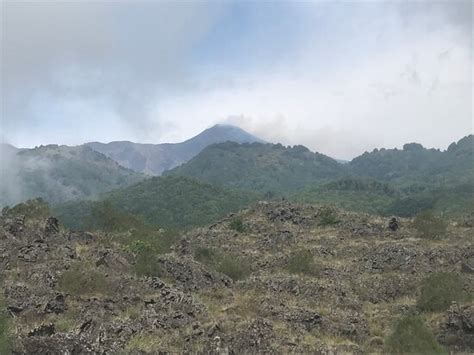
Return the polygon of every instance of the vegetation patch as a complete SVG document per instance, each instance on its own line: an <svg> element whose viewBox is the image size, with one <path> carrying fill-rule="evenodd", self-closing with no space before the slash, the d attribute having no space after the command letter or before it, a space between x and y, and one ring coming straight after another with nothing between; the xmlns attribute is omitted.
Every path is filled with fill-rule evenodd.
<svg viewBox="0 0 474 355"><path fill-rule="evenodd" d="M48 203L40 198L29 200L23 203L18 204L13 207L4 207L2 210L2 215L7 216L24 215L28 219L42 219L46 218L51 215Z"/></svg>
<svg viewBox="0 0 474 355"><path fill-rule="evenodd" d="M127 351L131 352L135 351L147 353L152 353L157 352L161 349L162 341L159 336L152 334L142 334L144 333L133 336L130 340L125 349Z"/></svg>
<svg viewBox="0 0 474 355"><path fill-rule="evenodd" d="M293 253L290 256L286 268L290 273L297 274L303 274L313 276L317 275L319 273L319 269L314 261L313 255L309 251L305 250L306 251L301 251Z"/></svg>
<svg viewBox="0 0 474 355"><path fill-rule="evenodd" d="M243 279L249 276L250 272L249 268L240 259L236 258L232 255L226 255L221 255L220 261L216 269L218 271L226 275L235 281Z"/></svg>
<svg viewBox="0 0 474 355"><path fill-rule="evenodd" d="M231 221L229 225L229 228L238 232L241 233L245 232L246 229L244 224L243 221L242 217L234 217Z"/></svg>
<svg viewBox="0 0 474 355"><path fill-rule="evenodd" d="M130 245L130 249L135 255L135 260L134 269L135 273L139 276L160 276L162 273L158 260L158 256L153 247L149 243L138 240Z"/></svg>
<svg viewBox="0 0 474 355"><path fill-rule="evenodd" d="M465 292L464 294L462 280L460 276L452 273L441 272L439 273L434 273L423 280L419 297L417 303L418 306L421 310L431 312L447 310L453 301L463 301L466 297Z"/></svg>
<svg viewBox="0 0 474 355"><path fill-rule="evenodd" d="M319 225L322 226L328 226L337 224L339 221L337 218L336 211L332 208L328 207L324 207L322 208L321 208L318 215L319 217Z"/></svg>
<svg viewBox="0 0 474 355"><path fill-rule="evenodd" d="M235 281L243 279L247 277L251 272L246 263L242 262L241 258L235 256L230 254L220 253L213 249L201 247L197 249L194 253L194 259L214 269L219 272L224 274L231 278Z"/></svg>
<svg viewBox="0 0 474 355"><path fill-rule="evenodd" d="M107 294L110 290L108 282L104 274L96 270L92 265L85 263L79 263L74 265L68 270L62 273L58 281L59 288L72 295L88 295Z"/></svg>
<svg viewBox="0 0 474 355"><path fill-rule="evenodd" d="M0 354L6 354L10 353L11 342L10 337L10 329L8 316L6 312L6 307L2 296L0 296Z"/></svg>
<svg viewBox="0 0 474 355"><path fill-rule="evenodd" d="M421 317L417 316L407 316L397 321L397 322L392 333L388 337L385 341L385 349L387 353L396 354L447 354L447 353L436 340L434 336Z"/></svg>
<svg viewBox="0 0 474 355"><path fill-rule="evenodd" d="M447 232L447 223L443 219L436 216L430 211L424 211L416 216L413 222L413 226L417 231L417 233L420 238L431 239L441 239L445 237Z"/></svg>

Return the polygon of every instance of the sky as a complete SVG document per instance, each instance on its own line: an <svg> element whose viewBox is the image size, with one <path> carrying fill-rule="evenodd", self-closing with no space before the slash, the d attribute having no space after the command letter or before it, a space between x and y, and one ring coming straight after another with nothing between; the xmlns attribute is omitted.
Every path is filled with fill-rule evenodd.
<svg viewBox="0 0 474 355"><path fill-rule="evenodd" d="M1 0L1 104L0 139L21 148L53 143L75 145L90 141L128 140L137 142L156 143L182 141L217 123L234 124L265 140L289 145L302 144L313 150L341 159L350 159L366 151L382 147L399 147L408 142L421 142L424 146L444 149L451 143L473 132L473 56L473 3L469 1L315 1L311 2L263 1L94 1L19 1Z"/></svg>

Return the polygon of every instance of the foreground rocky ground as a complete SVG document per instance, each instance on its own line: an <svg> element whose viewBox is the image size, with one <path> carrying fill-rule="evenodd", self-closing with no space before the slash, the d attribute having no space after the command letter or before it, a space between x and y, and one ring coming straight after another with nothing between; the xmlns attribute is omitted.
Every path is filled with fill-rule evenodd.
<svg viewBox="0 0 474 355"><path fill-rule="evenodd" d="M10 347L16 353L72 353L95 352L104 353L203 352L207 353L306 352L327 354L348 353L384 353L385 344L398 318L408 315L420 315L438 342L448 351L454 353L474 353L474 306L469 296L442 311L422 312L417 302L422 282L428 275L441 272L449 273L461 280L463 294L474 294L474 256L472 224L452 221L443 240L420 239L412 228L409 220L399 220L398 231L389 230L387 219L337 210L331 211L320 207L261 202L251 208L208 227L194 230L182 236L173 246L171 252L157 256L155 265L148 265L146 275L137 271L139 248L132 250L116 243L105 235L63 230L55 218L36 218L10 213L0 217L0 275L3 287L3 304L8 316Z"/></svg>

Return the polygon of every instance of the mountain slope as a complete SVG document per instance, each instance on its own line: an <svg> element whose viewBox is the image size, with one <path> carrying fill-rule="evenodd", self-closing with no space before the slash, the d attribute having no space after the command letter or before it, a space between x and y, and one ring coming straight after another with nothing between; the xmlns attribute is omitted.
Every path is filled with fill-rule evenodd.
<svg viewBox="0 0 474 355"><path fill-rule="evenodd" d="M171 144L143 144L128 142L112 142L107 144L95 142L86 144L93 149L102 153L116 161L123 166L138 172L143 172L152 175L160 175L163 171L171 169L191 159L207 146L216 143L231 141L239 143L262 142L262 140L252 135L237 127L228 125L215 125L196 136L188 140L181 143Z"/></svg>
<svg viewBox="0 0 474 355"><path fill-rule="evenodd" d="M474 315L474 267L472 218L470 226L447 219L441 238L434 240L422 233L425 229L407 219L399 219L396 232L388 228L389 219L308 205L262 202L211 225L184 233L169 243L165 232L156 232L156 239L162 239L167 248L156 248L143 239L143 233L75 232L60 227L61 220L51 217L46 208L36 201L1 212L0 217L0 346L3 354L156 354L164 353L245 354L471 354L473 349L472 319ZM409 328L400 327L401 320L417 319ZM241 228L236 230L234 221L240 221Z"/></svg>
<svg viewBox="0 0 474 355"><path fill-rule="evenodd" d="M6 164L7 169L2 168L2 182L0 186L0 205L13 204L31 198L40 197L51 203L57 203L69 200L90 198L107 191L132 184L142 179L142 175L122 167L112 160L86 146L72 147L53 145L15 151L10 150L10 154L2 156L2 164Z"/></svg>
<svg viewBox="0 0 474 355"><path fill-rule="evenodd" d="M322 182L342 176L345 171L344 166L333 159L318 153L313 153L303 146L285 147L280 144L263 144L259 143L245 144L239 144L228 142L209 146L193 159L186 163L165 173L171 175L178 175L194 177L200 180L228 187L257 191L261 193L280 194L299 189L316 182Z"/></svg>
<svg viewBox="0 0 474 355"><path fill-rule="evenodd" d="M101 228L102 221L98 219L105 214L125 213L129 217L136 217L142 219L146 224L167 228L187 228L191 226L203 225L215 221L230 212L238 210L256 200L258 196L251 193L237 192L203 183L190 178L177 176L169 176L165 177L154 177L129 187L111 192L98 201L73 202L56 207L56 213L67 226L75 229L94 228ZM115 223L123 223L119 221Z"/></svg>

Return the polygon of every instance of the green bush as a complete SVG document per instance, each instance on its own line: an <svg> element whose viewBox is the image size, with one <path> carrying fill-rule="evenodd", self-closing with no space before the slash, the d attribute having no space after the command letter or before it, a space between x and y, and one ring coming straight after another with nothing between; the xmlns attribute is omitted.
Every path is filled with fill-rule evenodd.
<svg viewBox="0 0 474 355"><path fill-rule="evenodd" d="M448 354L438 343L429 328L425 324L422 318L418 316L406 316L398 321L395 326L394 330L385 341L385 352L392 354Z"/></svg>
<svg viewBox="0 0 474 355"><path fill-rule="evenodd" d="M240 233L246 232L245 231L245 227L243 221L244 220L240 217L234 217L230 223L229 228L230 226L230 229L234 230Z"/></svg>
<svg viewBox="0 0 474 355"><path fill-rule="evenodd" d="M95 269L95 266L84 263L74 265L60 276L58 282L59 288L72 295L107 294L109 290L108 283L105 275Z"/></svg>
<svg viewBox="0 0 474 355"><path fill-rule="evenodd" d="M194 259L204 264L209 265L214 264L217 258L217 253L213 250L209 248L201 247L199 247L195 250L194 255Z"/></svg>
<svg viewBox="0 0 474 355"><path fill-rule="evenodd" d="M11 344L10 337L10 332L8 316L7 316L5 304L2 297L0 295L0 354L6 354L10 353L10 348Z"/></svg>
<svg viewBox="0 0 474 355"><path fill-rule="evenodd" d="M215 250L209 248L201 247L196 249L194 253L194 258L198 261L214 269L219 272L224 274L228 276L234 280L238 280L246 278L250 273L250 269L243 263L241 259L233 255L220 253Z"/></svg>
<svg viewBox="0 0 474 355"><path fill-rule="evenodd" d="M135 260L134 269L135 273L139 276L159 276L162 272L158 260L158 256L154 249L150 244L139 240L133 243L130 247L130 249L135 255Z"/></svg>
<svg viewBox="0 0 474 355"><path fill-rule="evenodd" d="M103 231L114 232L126 231L132 228L143 228L145 224L139 217L119 210L109 201L102 201L96 203L92 208L91 215L87 224Z"/></svg>
<svg viewBox="0 0 474 355"><path fill-rule="evenodd" d="M220 259L219 263L216 270L226 275L235 281L243 279L247 277L250 273L249 268L240 260L231 255L223 255Z"/></svg>
<svg viewBox="0 0 474 355"><path fill-rule="evenodd" d="M448 309L453 301L461 301L465 298L465 294L463 290L463 284L460 276L455 274L442 272L440 273L434 273L423 280L419 297L417 303L419 308L424 311L442 311Z"/></svg>
<svg viewBox="0 0 474 355"><path fill-rule="evenodd" d="M444 220L440 218L435 216L431 211L424 211L416 216L413 222L413 226L417 231L419 237L429 239L441 239L446 236L447 228L447 224Z"/></svg>
<svg viewBox="0 0 474 355"><path fill-rule="evenodd" d="M316 275L318 270L314 262L314 259L310 251L301 251L299 252L293 253L290 257L288 261L287 267L286 267L289 272L296 274Z"/></svg>
<svg viewBox="0 0 474 355"><path fill-rule="evenodd" d="M333 208L325 207L320 209L319 214L319 220L320 218L319 225L322 226L327 226L336 224L340 221L337 218L335 210Z"/></svg>

